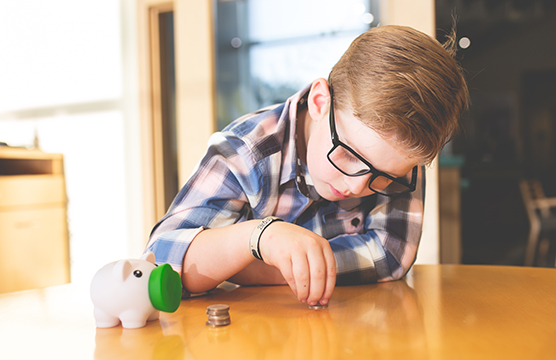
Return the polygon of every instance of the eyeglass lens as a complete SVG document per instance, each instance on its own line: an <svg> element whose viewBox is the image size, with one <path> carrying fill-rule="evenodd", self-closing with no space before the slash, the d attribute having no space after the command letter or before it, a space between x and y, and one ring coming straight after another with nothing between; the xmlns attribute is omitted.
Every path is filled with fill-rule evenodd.
<svg viewBox="0 0 556 360"><path fill-rule="evenodd" d="M329 158L333 163L337 167L343 172L349 175L357 176L358 175L362 175L370 172L371 170L368 166L355 156L349 151L341 145L335 147L329 154Z"/></svg>
<svg viewBox="0 0 556 360"><path fill-rule="evenodd" d="M332 149L328 156L329 159L336 168L345 174L351 176L358 176L370 173L372 172L371 168L340 144ZM382 175L377 176L372 176L372 180L369 185L369 188L374 191L386 194L395 194L407 191L411 187L395 181ZM409 176L399 179L409 184L411 180L407 177Z"/></svg>

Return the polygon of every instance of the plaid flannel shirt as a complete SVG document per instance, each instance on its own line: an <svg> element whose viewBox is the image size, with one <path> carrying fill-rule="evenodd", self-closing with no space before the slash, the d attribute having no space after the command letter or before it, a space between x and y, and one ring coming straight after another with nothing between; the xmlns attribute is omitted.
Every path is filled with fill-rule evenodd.
<svg viewBox="0 0 556 360"><path fill-rule="evenodd" d="M205 229L221 227L251 219L260 219L273 215L308 229L328 240L335 256L337 268L337 284L356 284L399 279L405 275L414 262L421 234L424 197L424 168L420 167L416 191L394 198L375 194L362 198L355 198L331 202L320 197L315 191L305 164L298 159L296 147L296 117L298 101L309 89L305 88L282 104L260 110L237 119L220 132L213 134L209 141L208 150L185 185L177 195L167 213L153 228L146 250L155 252L157 263L168 263L181 274L182 263L188 247L198 233ZM249 252L249 239L245 239L245 249Z"/></svg>

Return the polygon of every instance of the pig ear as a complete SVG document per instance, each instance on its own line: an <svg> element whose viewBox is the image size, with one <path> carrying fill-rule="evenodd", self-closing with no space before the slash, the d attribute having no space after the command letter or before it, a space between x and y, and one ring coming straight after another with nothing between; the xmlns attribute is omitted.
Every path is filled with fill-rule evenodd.
<svg viewBox="0 0 556 360"><path fill-rule="evenodd" d="M155 263L155 257L154 253L150 252L146 252L146 253L142 255L140 259L143 260L145 260L153 264Z"/></svg>
<svg viewBox="0 0 556 360"><path fill-rule="evenodd" d="M113 274L114 278L123 282L131 272L132 270L132 264L127 260L122 260L117 262L114 266L113 270Z"/></svg>

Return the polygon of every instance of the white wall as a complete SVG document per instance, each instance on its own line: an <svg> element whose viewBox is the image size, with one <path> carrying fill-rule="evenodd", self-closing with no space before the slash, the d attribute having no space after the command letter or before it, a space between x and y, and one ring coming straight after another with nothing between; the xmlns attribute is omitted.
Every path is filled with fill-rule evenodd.
<svg viewBox="0 0 556 360"><path fill-rule="evenodd" d="M427 168L426 179L426 193L423 231L416 261L417 264L439 264L439 258L440 239L439 226L439 187L438 162L436 158L431 166ZM435 36L435 0L380 0L381 10L381 22L385 25L401 25L410 26L423 32L433 37Z"/></svg>
<svg viewBox="0 0 556 360"><path fill-rule="evenodd" d="M105 263L122 258L139 256L146 238L142 232L140 146L138 111L136 28L134 1L102 0L21 0L23 1L0 1L0 140L14 146L31 147L36 134L41 150L64 154L68 205L72 281L88 282L96 270Z"/></svg>

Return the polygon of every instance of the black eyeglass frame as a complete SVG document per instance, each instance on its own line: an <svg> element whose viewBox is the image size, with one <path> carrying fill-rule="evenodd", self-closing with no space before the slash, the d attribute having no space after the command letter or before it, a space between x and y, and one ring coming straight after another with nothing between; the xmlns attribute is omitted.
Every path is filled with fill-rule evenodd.
<svg viewBox="0 0 556 360"><path fill-rule="evenodd" d="M333 102L333 93L332 86L329 84L330 99L329 122L330 124L331 138L333 146L327 155L329 161L338 171L347 176L354 177L361 176L372 173L372 175L368 185L369 189L376 193L386 196L392 197L415 191L417 179L418 166L415 166L412 170L412 179L410 184L403 182L398 178L389 175L374 168L374 166L346 144L342 142L339 138L336 130L334 109ZM350 174L345 172L332 161L330 155L340 146L347 150L369 168L369 170L365 172L357 174ZM374 180L380 176L385 177L407 188L407 190L401 192L388 194L374 189L371 186Z"/></svg>

